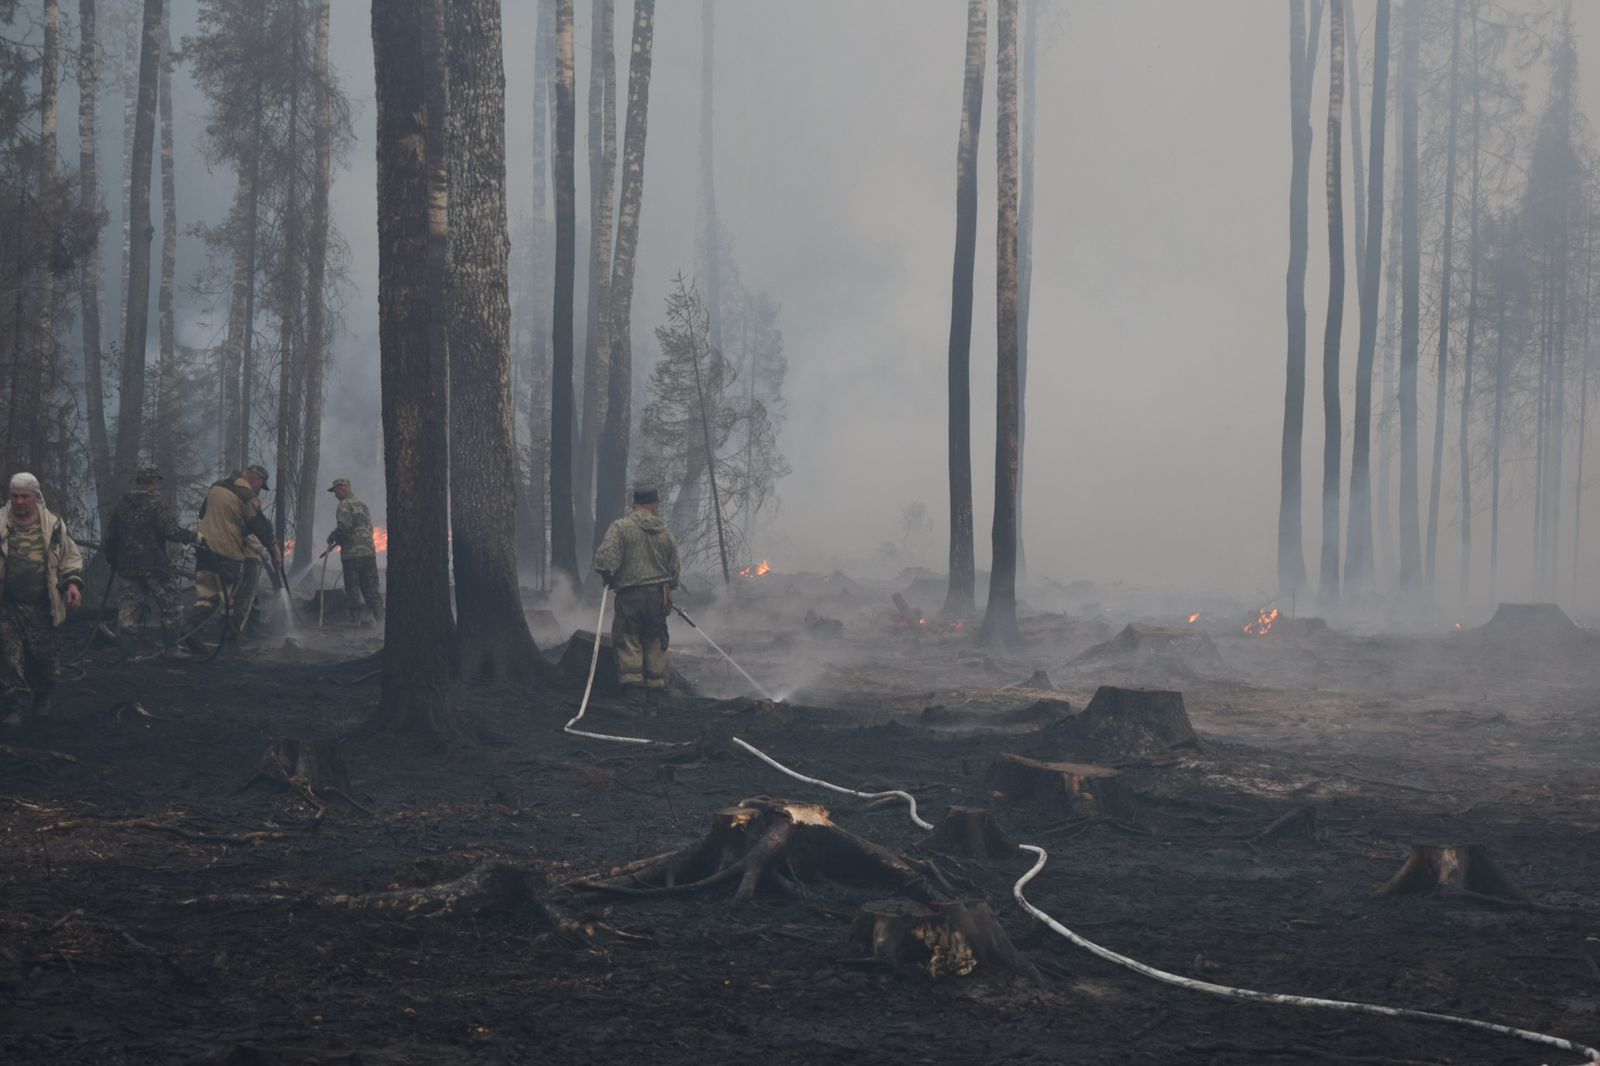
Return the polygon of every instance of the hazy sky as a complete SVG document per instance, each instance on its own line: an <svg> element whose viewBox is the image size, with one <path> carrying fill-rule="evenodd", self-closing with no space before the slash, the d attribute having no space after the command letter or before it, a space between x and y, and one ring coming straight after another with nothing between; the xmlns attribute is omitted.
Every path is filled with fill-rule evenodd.
<svg viewBox="0 0 1600 1066"><path fill-rule="evenodd" d="M1036 574L1267 594L1274 582L1279 443L1282 413L1288 170L1287 5L1266 0L1047 2L1039 81L1037 199L1025 507L1027 548ZM944 431L956 140L967 12L964 0L726 0L718 5L716 130L719 204L743 280L780 301L789 367L789 422L780 441L795 470L782 484L782 540L768 546L775 564L795 568L868 557L879 542L899 538L899 505L924 501L937 525L920 543L925 561L942 568L947 500ZM357 145L334 190L334 216L352 247L355 283L332 379L323 473L348 472L380 507L371 6L360 0L334 0L333 57L356 108ZM654 361L653 327L669 277L694 269L701 3L663 0L658 4L634 334L634 360ZM974 464L980 566L987 559L993 459L994 289L993 28L984 125L973 360ZM1315 568L1322 426L1319 382L1327 255L1322 196L1324 71L1313 104L1306 441L1306 558ZM530 207L533 2L506 3L509 185L513 218ZM183 221L220 218L232 196L233 176L180 169ZM582 112L589 52L589 4L578 2L579 202L586 211ZM1455 573L1454 418L1446 467L1441 573ZM1580 50L1585 110L1600 115L1599 46L1585 38ZM178 97L179 142L191 140L205 109L183 78ZM1357 330L1352 246L1344 346L1347 392L1353 375ZM630 3L618 0L619 93L625 101ZM1528 505L1507 515L1508 546L1527 540ZM1355 26L1369 36L1373 0L1355 0ZM179 31L193 24L193 0L174 0ZM1578 4L1579 28L1600 28L1600 12ZM198 246L188 241L180 274L199 269ZM1424 351L1422 394L1430 405L1432 350ZM208 341L207 327L187 322L185 341ZM1479 514L1479 561L1486 557L1487 517ZM1509 581L1520 572L1514 550L1504 565ZM120 112L102 116L116 138Z"/></svg>

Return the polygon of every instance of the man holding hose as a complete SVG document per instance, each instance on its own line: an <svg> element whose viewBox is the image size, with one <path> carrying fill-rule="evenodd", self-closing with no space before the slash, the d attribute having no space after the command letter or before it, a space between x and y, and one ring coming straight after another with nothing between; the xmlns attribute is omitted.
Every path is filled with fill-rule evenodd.
<svg viewBox="0 0 1600 1066"><path fill-rule="evenodd" d="M666 683L668 640L667 618L671 611L671 590L678 587L681 575L678 547L670 531L658 516L659 494L654 487L638 486L633 491L633 512L612 523L594 556L593 568L615 594L613 640L621 682L630 702L654 703L662 697Z"/></svg>

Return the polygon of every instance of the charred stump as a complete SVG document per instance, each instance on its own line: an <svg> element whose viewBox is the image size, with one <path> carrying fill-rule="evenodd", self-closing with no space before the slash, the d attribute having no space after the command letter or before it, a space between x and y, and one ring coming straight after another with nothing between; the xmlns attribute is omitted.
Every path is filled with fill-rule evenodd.
<svg viewBox="0 0 1600 1066"><path fill-rule="evenodd" d="M822 806L757 796L714 813L708 835L693 848L673 852L609 875L570 882L572 888L635 898L692 893L735 884L734 899L749 900L760 894L803 895L804 885L823 881L890 889L901 895L921 901L948 898L956 893L933 863L905 858L836 826Z"/></svg>
<svg viewBox="0 0 1600 1066"><path fill-rule="evenodd" d="M292 737L275 737L270 740L251 777L238 791L244 791L257 784L264 783L272 787L295 792L319 808L325 805L325 797L338 798L359 809L366 810L352 798L348 771L338 746L326 743L302 740Z"/></svg>
<svg viewBox="0 0 1600 1066"><path fill-rule="evenodd" d="M980 859L999 859L1014 855L1018 847L1000 827L992 812L984 809L952 805L930 835L920 845L926 849Z"/></svg>
<svg viewBox="0 0 1600 1066"><path fill-rule="evenodd" d="M1133 803L1131 794L1124 788L1118 771L1110 767L1086 763L1046 762L1011 753L1002 753L990 767L987 783L1003 800L1009 802L1034 802L1053 807L1059 813L1068 817L1097 817L1120 820L1132 813Z"/></svg>
<svg viewBox="0 0 1600 1066"><path fill-rule="evenodd" d="M979 976L1018 976L1037 981L1040 974L1016 949L984 900L946 900L925 902L892 899L865 903L855 915L848 942L851 953L881 961L898 973L932 978Z"/></svg>
<svg viewBox="0 0 1600 1066"><path fill-rule="evenodd" d="M1182 692L1101 686L1085 710L1039 732L1039 752L1047 755L1109 763L1145 759L1185 748L1199 749L1199 740L1186 713Z"/></svg>
<svg viewBox="0 0 1600 1066"><path fill-rule="evenodd" d="M1530 899L1495 863L1484 845L1419 845L1413 845L1405 864L1390 880L1378 889L1378 894L1386 896L1418 894L1435 891L1456 892L1483 899L1511 903L1526 903Z"/></svg>
<svg viewBox="0 0 1600 1066"><path fill-rule="evenodd" d="M558 663L557 670L564 680L577 687L582 687L588 679L595 638L591 631L579 630L574 632L562 650ZM599 659L595 666L593 694L603 696L614 696L620 694L622 689L617 659L609 633L601 634ZM666 681L668 690L675 696L694 697L695 692L685 679L669 663Z"/></svg>

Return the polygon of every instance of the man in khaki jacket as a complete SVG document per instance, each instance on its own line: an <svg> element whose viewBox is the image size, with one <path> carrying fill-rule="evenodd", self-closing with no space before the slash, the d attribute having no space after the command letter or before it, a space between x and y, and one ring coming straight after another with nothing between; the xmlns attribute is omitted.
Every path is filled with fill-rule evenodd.
<svg viewBox="0 0 1600 1066"><path fill-rule="evenodd" d="M246 569L245 561L254 554L247 542L252 535L270 552L277 567L282 568L282 551L276 542L271 524L262 513L259 492L269 489L267 468L256 464L211 485L201 508L196 553L196 599L187 619L189 629L197 627L222 604L225 588L229 599L238 597ZM240 620L235 613L236 626Z"/></svg>
<svg viewBox="0 0 1600 1066"><path fill-rule="evenodd" d="M0 511L0 713L6 726L22 725L30 716L41 717L48 713L50 695L59 677L60 665L59 627L66 621L67 608L81 605L83 561L64 521L45 507L37 477L28 473L19 473L10 478L8 503Z"/></svg>
<svg viewBox="0 0 1600 1066"><path fill-rule="evenodd" d="M665 688L668 644L667 617L671 609L671 590L678 587L681 576L678 547L671 533L657 515L659 496L655 488L636 487L633 495L634 511L612 523L594 556L593 568L615 592L613 640L621 681L633 702L653 702Z"/></svg>

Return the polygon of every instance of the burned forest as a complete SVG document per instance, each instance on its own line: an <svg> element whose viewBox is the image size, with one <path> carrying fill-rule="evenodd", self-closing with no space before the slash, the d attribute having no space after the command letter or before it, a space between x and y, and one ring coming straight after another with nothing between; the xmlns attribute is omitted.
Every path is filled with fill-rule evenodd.
<svg viewBox="0 0 1600 1066"><path fill-rule="evenodd" d="M0 1063L226 1066L647 1063L1556 1064L1600 1063L1600 495L1590 422L1600 411L1600 2L1529 0L0 0L0 908Z"/></svg>

